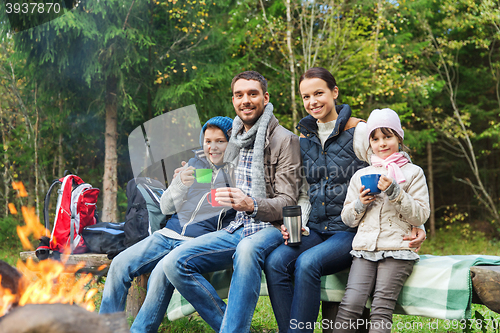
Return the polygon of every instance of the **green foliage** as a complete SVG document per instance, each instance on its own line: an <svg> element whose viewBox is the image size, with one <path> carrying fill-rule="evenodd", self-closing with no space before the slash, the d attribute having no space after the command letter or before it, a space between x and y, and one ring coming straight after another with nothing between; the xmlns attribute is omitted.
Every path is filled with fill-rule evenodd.
<svg viewBox="0 0 500 333"><path fill-rule="evenodd" d="M496 3L488 0L472 2L467 0L454 1L404 0L397 2L365 1L318 2L291 0L291 21L287 20L287 4L284 0L242 1L109 1L84 0L77 8L41 26L9 36L4 28L0 52L0 136L3 155L0 159L1 185L9 184L13 180L23 180L29 192L28 204L41 203L49 183L68 169L101 189L104 157L104 119L108 78L116 79L115 92L118 114L118 184L122 189L131 176L127 146L127 135L135 128L156 115L195 103L202 122L215 115L234 116L230 86L231 79L238 71L253 69L262 72L269 82L269 92L277 117L286 128L293 129L295 120L292 111L295 104L298 119L306 115L298 91L298 77L310 66L322 66L333 72L340 90L339 103L351 104L354 116L365 118L373 108L390 107L397 111L405 129L405 143L411 148L413 162L425 168L427 161L427 143L432 142L437 213L440 218L445 212L439 208L455 204L466 206L469 217L492 220L484 205L486 192L490 195L494 206L498 206L500 194L500 68L499 10ZM476 193L466 182L468 178L475 184L476 176L470 167L471 161L477 162L477 176L485 185L485 193ZM286 38L290 31L295 73L295 96L291 96L290 55ZM474 150L474 156L465 154L459 146L468 147L467 136ZM7 201L18 201L11 190ZM117 204L124 206L122 194ZM37 181L39 195L35 197ZM0 185L0 195L6 188Z"/></svg>
<svg viewBox="0 0 500 333"><path fill-rule="evenodd" d="M11 215L0 219L0 259L6 262L11 265L15 265L18 259L18 255L22 250L21 244L17 235L16 227L20 225L18 219Z"/></svg>
<svg viewBox="0 0 500 333"><path fill-rule="evenodd" d="M484 232L474 229L474 224L468 224L464 225L456 223L454 224L439 228L436 233L436 237L431 239L427 239L423 244L419 254L446 255L456 255L479 254L483 254L500 256L500 249L498 240L488 238Z"/></svg>
<svg viewBox="0 0 500 333"><path fill-rule="evenodd" d="M2 244L2 247L8 248L11 247L16 247L20 244L17 235L16 227L20 225L18 219L11 215L4 218L0 218L0 244Z"/></svg>

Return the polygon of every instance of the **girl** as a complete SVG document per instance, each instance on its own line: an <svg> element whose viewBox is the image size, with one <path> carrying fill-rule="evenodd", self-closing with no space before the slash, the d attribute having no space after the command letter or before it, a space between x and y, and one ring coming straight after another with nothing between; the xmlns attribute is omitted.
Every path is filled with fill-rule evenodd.
<svg viewBox="0 0 500 333"><path fill-rule="evenodd" d="M366 166L368 145L365 122L351 117L351 108L345 104L337 106L335 102L339 94L335 79L329 71L323 68L317 67L306 71L298 81L305 110L310 114L301 120L297 127L301 134L300 144L305 174L307 181L305 187L310 186L304 205L302 196L299 201L303 209L303 223L308 223L303 229L302 245L293 247L283 244L269 255L265 263L265 272L269 294L280 332L313 332L320 307L321 287L321 276L336 273L351 266L351 246L356 230L344 224L340 215L351 177L357 170ZM421 231L411 245L418 248L425 237L425 233ZM283 239L288 239L287 229L282 225Z"/></svg>
<svg viewBox="0 0 500 333"><path fill-rule="evenodd" d="M358 227L357 233L353 240L351 253L353 260L344 297L340 306L334 332L356 332L353 328L361 324L372 332L391 332L392 316L398 296L404 283L412 271L413 265L419 257L402 237L410 234L412 227L423 225L430 215L428 190L424 174L421 168L411 163L406 154L399 153L403 143L404 134L398 115L391 109L373 110L367 122L367 132L372 153L371 165L356 172L351 180L341 216L345 224L351 228ZM377 187L383 192L379 194L369 195L370 190L361 185L360 177L369 174L381 174ZM370 323L362 323L358 322L368 298L373 291L373 298Z"/></svg>

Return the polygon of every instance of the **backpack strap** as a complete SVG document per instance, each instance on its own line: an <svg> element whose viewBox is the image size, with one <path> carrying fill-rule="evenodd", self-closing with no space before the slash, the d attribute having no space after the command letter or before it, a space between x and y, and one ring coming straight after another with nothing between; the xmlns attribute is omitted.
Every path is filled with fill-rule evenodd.
<svg viewBox="0 0 500 333"><path fill-rule="evenodd" d="M58 179L55 179L50 186L46 194L44 201L44 208L43 212L44 216L44 223L47 235L41 237L39 245L35 252L36 255L39 260L44 260L48 258L50 253L50 237L49 239L50 233L50 228L49 211L50 197L55 186L62 184L62 181Z"/></svg>
<svg viewBox="0 0 500 333"><path fill-rule="evenodd" d="M350 117L344 128L344 131L346 131L357 126L359 122L367 122L364 120L359 118L351 117Z"/></svg>
<svg viewBox="0 0 500 333"><path fill-rule="evenodd" d="M50 201L50 196L54 187L59 184L62 184L62 181L56 179L56 180L53 181L45 197L44 202L44 219L45 227L48 231L50 228L49 214L48 210Z"/></svg>

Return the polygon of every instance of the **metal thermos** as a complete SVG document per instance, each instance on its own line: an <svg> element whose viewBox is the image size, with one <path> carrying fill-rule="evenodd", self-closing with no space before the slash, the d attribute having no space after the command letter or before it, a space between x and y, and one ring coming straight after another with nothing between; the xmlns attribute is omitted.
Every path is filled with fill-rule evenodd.
<svg viewBox="0 0 500 333"><path fill-rule="evenodd" d="M301 210L301 206L287 206L283 208L283 222L288 231L289 237L287 242L289 246L297 246L301 244L301 232L302 225Z"/></svg>

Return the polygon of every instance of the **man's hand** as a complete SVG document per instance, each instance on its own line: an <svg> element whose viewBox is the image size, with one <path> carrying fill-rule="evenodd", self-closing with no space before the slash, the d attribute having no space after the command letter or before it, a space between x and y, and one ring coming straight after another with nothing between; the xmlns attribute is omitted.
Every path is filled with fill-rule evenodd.
<svg viewBox="0 0 500 333"><path fill-rule="evenodd" d="M217 188L215 199L220 205L225 206L229 206L238 211L244 211L250 214L254 212L254 203L251 197L243 193L240 189L236 188L227 187Z"/></svg>
<svg viewBox="0 0 500 333"><path fill-rule="evenodd" d="M417 253L420 249L422 244L425 240L426 238L426 234L424 230L416 227L413 227L411 236L406 236L402 239L405 240L410 240L409 244L410 248L414 248Z"/></svg>

